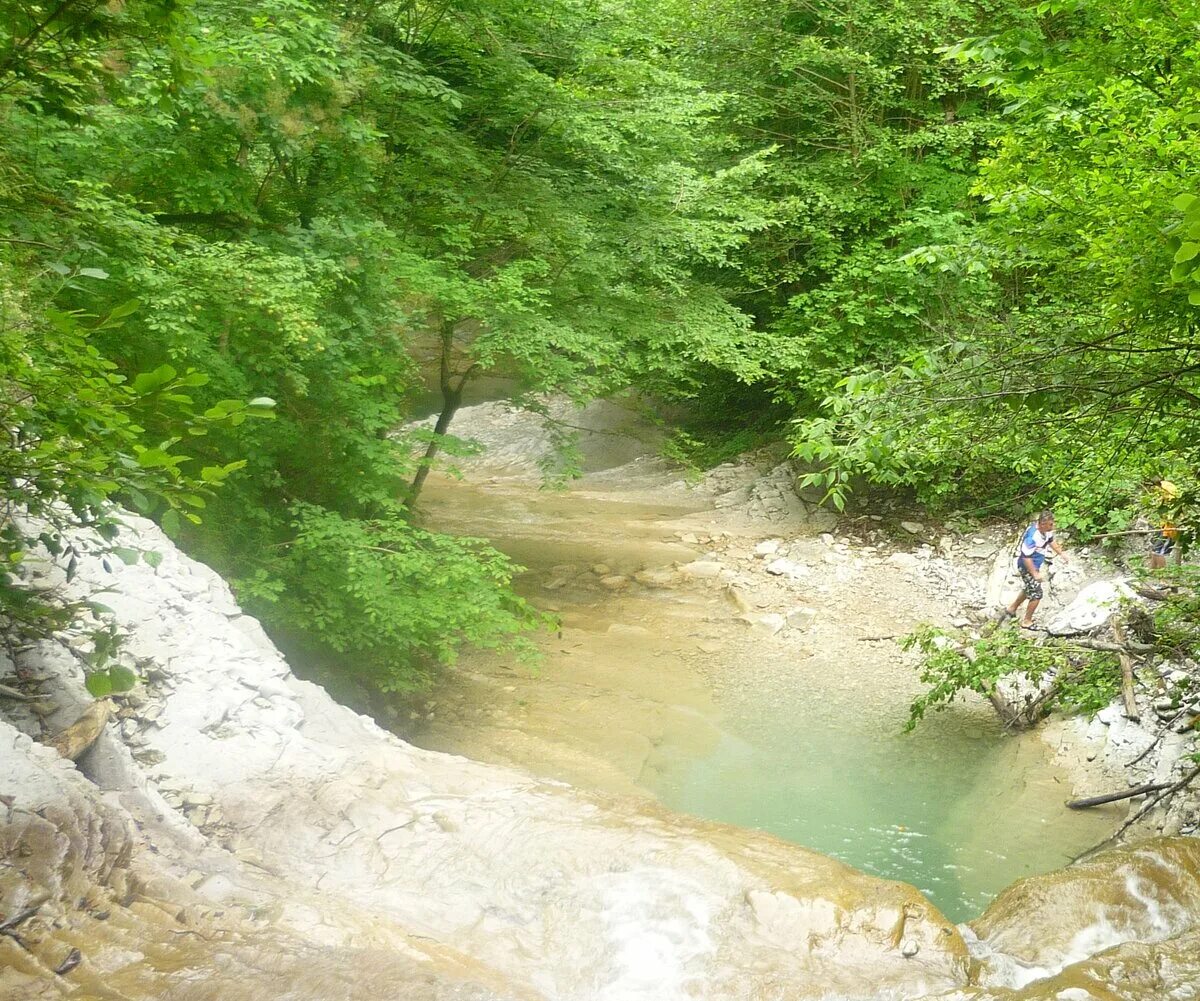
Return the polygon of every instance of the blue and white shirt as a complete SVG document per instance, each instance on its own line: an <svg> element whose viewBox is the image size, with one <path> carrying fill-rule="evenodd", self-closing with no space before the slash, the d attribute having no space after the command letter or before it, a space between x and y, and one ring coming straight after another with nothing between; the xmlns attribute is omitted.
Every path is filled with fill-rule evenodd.
<svg viewBox="0 0 1200 1001"><path fill-rule="evenodd" d="M1052 545L1054 540L1055 534L1053 530L1045 533L1041 531L1036 522L1029 525L1021 541L1017 563L1018 567L1022 566L1025 558L1030 559L1035 569L1040 570L1047 556L1053 553Z"/></svg>

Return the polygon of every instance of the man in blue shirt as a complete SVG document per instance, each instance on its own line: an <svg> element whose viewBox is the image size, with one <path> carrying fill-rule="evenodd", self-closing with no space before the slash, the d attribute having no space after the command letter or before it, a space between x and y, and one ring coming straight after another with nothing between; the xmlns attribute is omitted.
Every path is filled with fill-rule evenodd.
<svg viewBox="0 0 1200 1001"><path fill-rule="evenodd" d="M1002 619L1015 616L1022 603L1028 601L1021 623L1022 628L1033 629L1033 615L1043 596L1043 569L1047 556L1051 553L1062 555L1065 563L1067 559L1060 544L1055 539L1055 523L1053 511L1043 510L1035 523L1029 525L1023 536L1016 555L1015 568L1021 578L1023 586L1021 592L1002 615Z"/></svg>

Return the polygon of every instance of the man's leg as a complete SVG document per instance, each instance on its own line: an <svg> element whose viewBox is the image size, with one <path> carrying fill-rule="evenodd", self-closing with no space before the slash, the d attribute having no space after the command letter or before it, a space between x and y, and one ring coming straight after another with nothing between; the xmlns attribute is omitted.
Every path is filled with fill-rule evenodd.
<svg viewBox="0 0 1200 1001"><path fill-rule="evenodd" d="M1016 614L1021 604L1026 600L1027 596L1023 589L1009 606L1007 610L1010 616Z"/></svg>
<svg viewBox="0 0 1200 1001"><path fill-rule="evenodd" d="M1036 598L1031 598L1026 608L1025 614L1022 620L1022 625L1027 626L1032 625L1033 616L1037 607L1040 603L1040 599Z"/></svg>

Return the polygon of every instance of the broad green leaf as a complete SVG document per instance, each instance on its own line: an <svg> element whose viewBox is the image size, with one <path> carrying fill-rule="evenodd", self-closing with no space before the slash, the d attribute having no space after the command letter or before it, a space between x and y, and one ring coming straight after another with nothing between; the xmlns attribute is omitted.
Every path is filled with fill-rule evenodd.
<svg viewBox="0 0 1200 1001"><path fill-rule="evenodd" d="M88 692L95 698L103 698L112 694L114 690L113 680L109 671L94 671L85 676L85 686Z"/></svg>
<svg viewBox="0 0 1200 1001"><path fill-rule="evenodd" d="M137 685L138 677L134 671L125 666L115 665L108 670L112 693L123 693L131 690Z"/></svg>
<svg viewBox="0 0 1200 1001"><path fill-rule="evenodd" d="M108 320L122 319L134 313L141 305L140 301L136 299L132 299L113 307L108 314Z"/></svg>
<svg viewBox="0 0 1200 1001"><path fill-rule="evenodd" d="M173 508L169 508L162 514L161 525L162 529L169 537L174 538L178 536L181 529L181 524L178 512Z"/></svg>
<svg viewBox="0 0 1200 1001"><path fill-rule="evenodd" d="M138 374L133 380L131 386L134 391L143 395L153 391L175 378L177 372L172 366L165 364L151 372Z"/></svg>

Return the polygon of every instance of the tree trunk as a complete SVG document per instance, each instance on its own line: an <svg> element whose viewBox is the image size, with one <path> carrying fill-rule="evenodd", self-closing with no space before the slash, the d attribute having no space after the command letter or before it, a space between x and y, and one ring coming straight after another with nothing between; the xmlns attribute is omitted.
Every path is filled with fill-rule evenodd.
<svg viewBox="0 0 1200 1001"><path fill-rule="evenodd" d="M462 390L461 385L457 391L449 390L443 385L442 392L442 409L434 428L434 438L429 443L412 482L405 496L404 504L410 511L414 509L433 462L440 449L440 437L446 433L461 402Z"/></svg>
<svg viewBox="0 0 1200 1001"><path fill-rule="evenodd" d="M433 437L428 446L405 496L404 504L410 513L414 510L433 462L441 447L441 441L461 404L464 386L475 370L474 364L458 376L453 371L451 362L457 321L443 320L440 329L441 351L439 370L439 386L442 398L442 407L434 428Z"/></svg>
<svg viewBox="0 0 1200 1001"><path fill-rule="evenodd" d="M1140 796L1170 788L1173 783L1150 783L1120 792L1067 802L1066 806L1071 809L1082 809L1106 804Z"/></svg>
<svg viewBox="0 0 1200 1001"><path fill-rule="evenodd" d="M1121 688L1126 717L1133 721L1140 721L1140 716L1135 697L1132 656L1125 649L1121 649L1117 654L1120 663L1121 673ZM1114 619L1112 626L1113 634L1118 644L1124 648L1127 641L1122 623L1118 620Z"/></svg>

